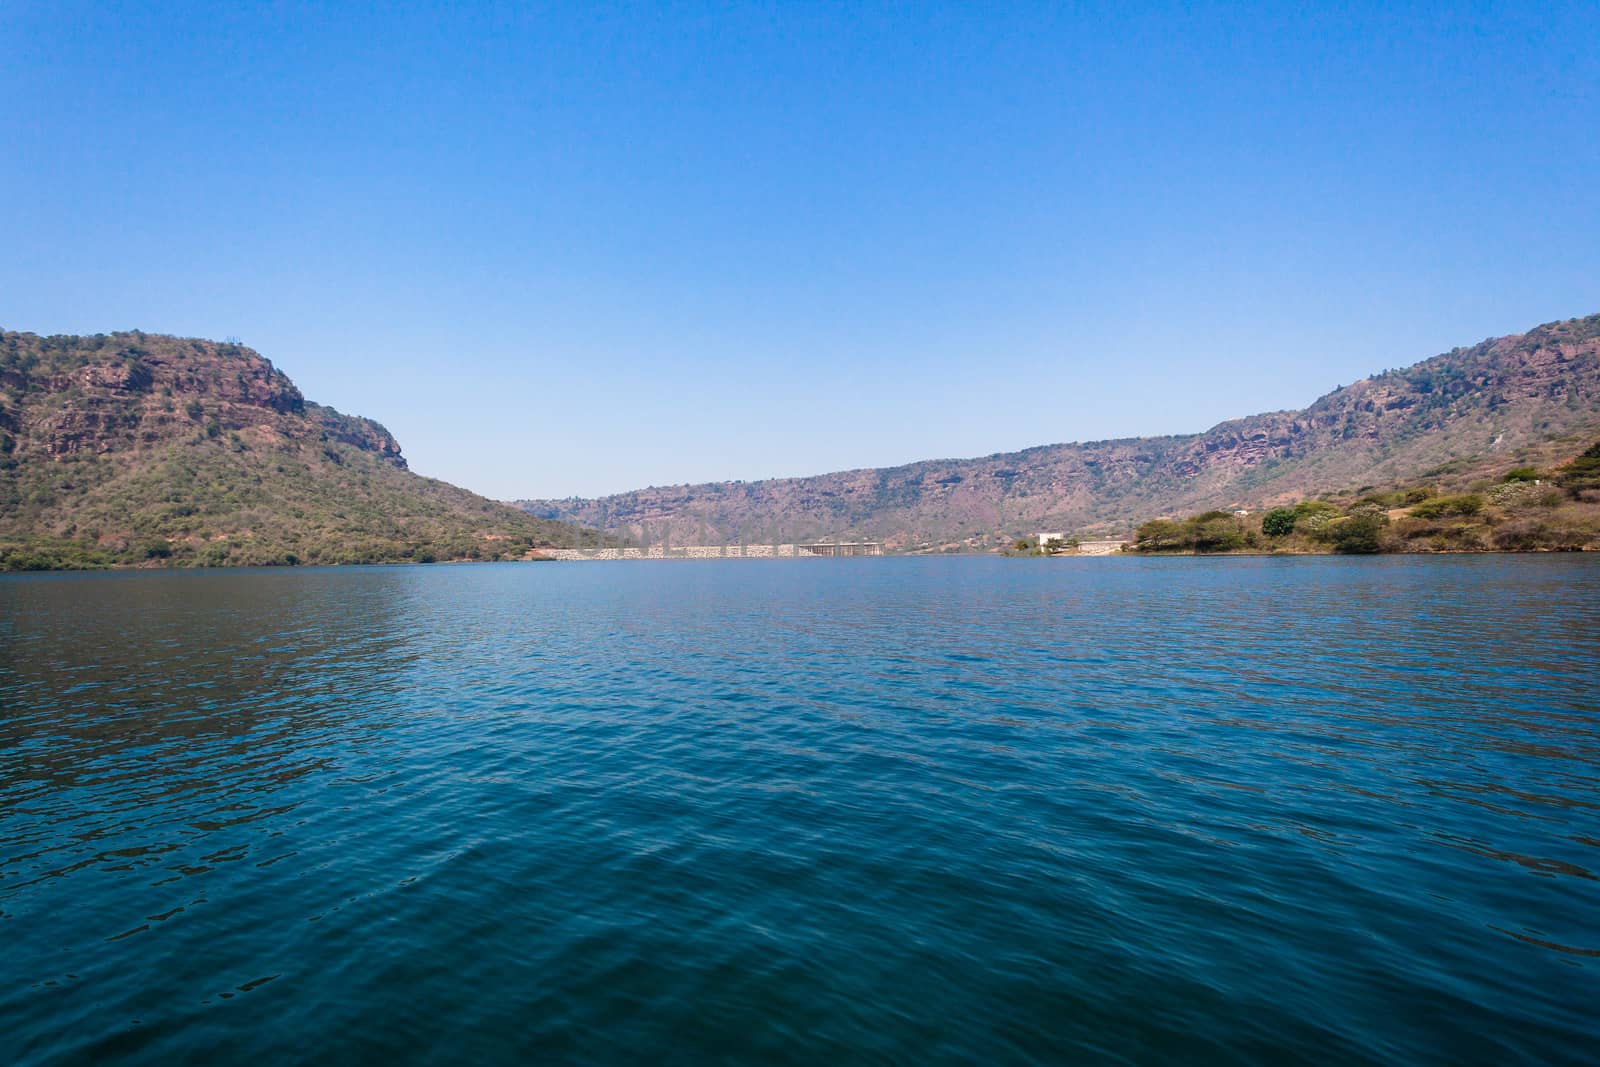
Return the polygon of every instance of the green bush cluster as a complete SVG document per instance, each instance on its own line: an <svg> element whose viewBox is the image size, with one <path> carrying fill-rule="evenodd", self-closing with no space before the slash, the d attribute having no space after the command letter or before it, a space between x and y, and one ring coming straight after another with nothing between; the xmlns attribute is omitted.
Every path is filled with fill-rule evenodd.
<svg viewBox="0 0 1600 1067"><path fill-rule="evenodd" d="M1281 507L1270 510L1262 518L1262 532L1269 537L1281 537L1289 535L1293 532L1299 516L1294 507Z"/></svg>
<svg viewBox="0 0 1600 1067"><path fill-rule="evenodd" d="M240 449L230 437L202 438L156 450L100 456L72 455L50 463L24 463L0 478L0 537L6 545L0 569L76 569L115 566L254 566L518 559L543 546L599 546L604 540L599 534L532 516L396 467L370 451L340 442L284 441L271 448ZM330 450L339 454L337 464L323 454Z"/></svg>
<svg viewBox="0 0 1600 1067"><path fill-rule="evenodd" d="M1136 532L1135 548L1142 551L1186 551L1209 553L1235 551L1256 546L1260 543L1255 533L1238 516L1222 511L1210 511L1180 521L1153 520L1140 526Z"/></svg>
<svg viewBox="0 0 1600 1067"><path fill-rule="evenodd" d="M1259 518L1259 534L1229 512L1212 511L1183 520L1158 519L1138 527L1135 549L1148 552L1179 551L1207 552L1267 549L1272 551L1362 553L1400 551L1571 550L1600 547L1600 446L1599 442L1574 461L1548 473L1525 465L1475 487L1481 491L1441 495L1433 485L1374 491L1369 486L1341 505L1330 500L1310 500L1270 509ZM1391 515L1403 508L1406 513L1392 520Z"/></svg>
<svg viewBox="0 0 1600 1067"><path fill-rule="evenodd" d="M1576 498L1585 492L1600 491L1600 443L1597 443L1560 471L1555 480L1560 487Z"/></svg>
<svg viewBox="0 0 1600 1067"><path fill-rule="evenodd" d="M1479 494L1461 494L1433 498L1411 508L1410 515L1424 519L1448 516L1469 516L1477 514L1483 509L1486 500Z"/></svg>
<svg viewBox="0 0 1600 1067"><path fill-rule="evenodd" d="M1387 518L1380 513L1366 511L1341 517L1328 523L1318 531L1318 539L1330 544L1337 553L1375 553L1381 551L1383 530L1388 524Z"/></svg>
<svg viewBox="0 0 1600 1067"><path fill-rule="evenodd" d="M115 554L77 542L53 539L39 539L21 543L0 543L0 572L104 569L118 561Z"/></svg>
<svg viewBox="0 0 1600 1067"><path fill-rule="evenodd" d="M1261 532L1272 539L1288 536L1298 530L1303 533L1313 534L1343 515L1339 507L1325 501L1309 500L1290 506L1275 508L1262 515Z"/></svg>

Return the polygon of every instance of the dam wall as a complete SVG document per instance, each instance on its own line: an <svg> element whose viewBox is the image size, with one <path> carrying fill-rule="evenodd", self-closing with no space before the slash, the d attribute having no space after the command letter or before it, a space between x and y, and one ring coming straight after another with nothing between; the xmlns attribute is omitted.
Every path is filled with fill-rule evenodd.
<svg viewBox="0 0 1600 1067"><path fill-rule="evenodd" d="M540 553L561 560L707 559L720 558L792 558L802 555L795 544L754 544L750 545L716 545L662 546L586 549L539 549Z"/></svg>

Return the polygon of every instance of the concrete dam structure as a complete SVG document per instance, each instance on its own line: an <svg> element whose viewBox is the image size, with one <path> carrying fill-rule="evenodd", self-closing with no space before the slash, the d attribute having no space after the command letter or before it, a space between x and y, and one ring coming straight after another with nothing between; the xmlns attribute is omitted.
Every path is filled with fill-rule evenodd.
<svg viewBox="0 0 1600 1067"><path fill-rule="evenodd" d="M782 543L778 544L653 546L589 549L562 548L540 549L541 553L559 560L626 560L742 558L825 558L884 556L881 542L818 542L809 544Z"/></svg>

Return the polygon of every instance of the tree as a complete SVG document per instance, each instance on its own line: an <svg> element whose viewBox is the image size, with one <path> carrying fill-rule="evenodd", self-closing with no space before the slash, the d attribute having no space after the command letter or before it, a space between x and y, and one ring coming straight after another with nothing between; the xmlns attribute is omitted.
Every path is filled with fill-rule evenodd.
<svg viewBox="0 0 1600 1067"><path fill-rule="evenodd" d="M1179 524L1170 520L1157 519L1148 521L1137 528L1135 535L1136 547L1147 551L1158 551L1179 548L1183 546L1183 531Z"/></svg>
<svg viewBox="0 0 1600 1067"><path fill-rule="evenodd" d="M1245 547L1246 539L1242 524L1234 515L1220 511L1212 511L1195 516L1185 523L1188 543L1196 552L1217 552L1235 550Z"/></svg>
<svg viewBox="0 0 1600 1067"><path fill-rule="evenodd" d="M1377 553L1381 546L1381 534L1385 521L1381 515L1370 513L1362 513L1337 520L1329 524L1326 529L1337 552L1357 554Z"/></svg>
<svg viewBox="0 0 1600 1067"><path fill-rule="evenodd" d="M1296 510L1291 507L1281 507L1268 511L1262 518L1262 532L1271 537L1278 537L1285 536L1293 532L1298 516Z"/></svg>

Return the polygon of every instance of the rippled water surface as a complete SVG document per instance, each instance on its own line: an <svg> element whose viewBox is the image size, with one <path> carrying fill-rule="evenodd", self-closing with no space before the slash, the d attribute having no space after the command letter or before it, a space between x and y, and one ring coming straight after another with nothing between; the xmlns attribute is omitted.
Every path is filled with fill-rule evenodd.
<svg viewBox="0 0 1600 1067"><path fill-rule="evenodd" d="M0 586L0 1061L1013 1063L1035 1061L1584 1062L1600 1041L1600 558L713 561L13 577Z"/></svg>

